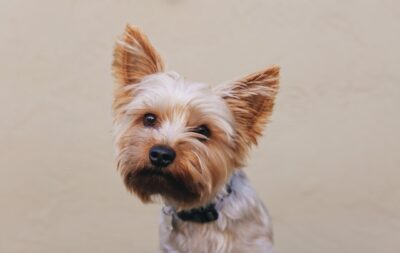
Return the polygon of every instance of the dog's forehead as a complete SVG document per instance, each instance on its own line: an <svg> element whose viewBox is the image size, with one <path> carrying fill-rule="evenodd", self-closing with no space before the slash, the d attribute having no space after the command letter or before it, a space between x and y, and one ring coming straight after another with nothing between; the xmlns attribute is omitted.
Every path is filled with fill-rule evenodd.
<svg viewBox="0 0 400 253"><path fill-rule="evenodd" d="M128 105L128 110L134 110L146 108L153 108L162 109L175 107L179 107L185 109L195 109L203 113L209 114L223 118L231 122L232 118L230 111L221 97L214 93L210 85L203 83L186 80L175 72L167 72L148 76L139 83L131 88L134 89L135 97Z"/></svg>
<svg viewBox="0 0 400 253"><path fill-rule="evenodd" d="M218 102L216 97L212 92L209 85L203 83L188 81L175 72L169 72L165 73L161 73L149 76L144 79L136 86L135 91L137 95L134 103L140 103L164 106L182 105L185 106L193 106L197 104L212 103ZM206 98L212 99L208 102Z"/></svg>

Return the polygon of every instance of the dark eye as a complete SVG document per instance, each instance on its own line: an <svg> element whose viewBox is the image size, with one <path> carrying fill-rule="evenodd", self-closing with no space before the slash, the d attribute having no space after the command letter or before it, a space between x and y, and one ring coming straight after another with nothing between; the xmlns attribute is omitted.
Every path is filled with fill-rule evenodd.
<svg viewBox="0 0 400 253"><path fill-rule="evenodd" d="M147 127L151 127L155 125L157 119L156 115L155 115L151 113L148 113L144 115L143 120L143 125Z"/></svg>
<svg viewBox="0 0 400 253"><path fill-rule="evenodd" d="M199 127L193 129L193 132L200 134L208 138L211 136L211 132L209 128L205 125L202 125L198 126Z"/></svg>

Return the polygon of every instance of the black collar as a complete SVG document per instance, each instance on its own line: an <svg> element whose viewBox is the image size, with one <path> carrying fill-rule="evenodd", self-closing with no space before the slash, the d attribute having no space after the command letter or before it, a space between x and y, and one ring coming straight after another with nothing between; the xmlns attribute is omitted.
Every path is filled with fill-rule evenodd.
<svg viewBox="0 0 400 253"><path fill-rule="evenodd" d="M214 221L218 219L219 215L219 214L214 203L213 203L206 206L198 208L191 209L186 211L181 211L176 213L179 218L184 221L189 221L197 223L206 223Z"/></svg>
<svg viewBox="0 0 400 253"><path fill-rule="evenodd" d="M194 208L189 210L185 210L178 212L176 212L177 217L183 221L188 221L198 223L207 223L212 222L218 219L219 215L219 210L217 210L217 205L221 205L220 204L224 199L225 198L231 194L232 190L231 183L230 183L226 185L226 194L225 194L217 199L215 203L208 204L208 205L197 208Z"/></svg>

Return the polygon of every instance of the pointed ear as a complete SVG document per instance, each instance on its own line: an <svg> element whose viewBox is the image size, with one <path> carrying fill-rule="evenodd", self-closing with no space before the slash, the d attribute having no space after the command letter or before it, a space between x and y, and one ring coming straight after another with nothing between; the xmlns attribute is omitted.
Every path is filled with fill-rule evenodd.
<svg viewBox="0 0 400 253"><path fill-rule="evenodd" d="M145 76L164 71L164 64L160 56L151 44L147 37L136 27L127 25L124 35L117 43L114 50L113 72L117 82L117 86L115 92L113 108L114 108L114 115L118 118L124 111L124 106L132 99L133 93L132 89L125 89L125 86L132 85L141 81Z"/></svg>
<svg viewBox="0 0 400 253"><path fill-rule="evenodd" d="M113 72L119 84L124 85L137 83L144 77L148 75L164 71L164 65L160 56L151 44L147 37L136 27L127 25L125 32L122 39L118 41L115 47L114 53Z"/></svg>
<svg viewBox="0 0 400 253"><path fill-rule="evenodd" d="M274 104L275 97L277 93L279 85L279 72L280 70L278 66L275 66L262 70L247 76L235 82L228 87L226 86L220 91L223 98L226 102L232 113L236 124L237 133L241 143L246 145L257 144L257 139L262 133L268 118L272 112Z"/></svg>

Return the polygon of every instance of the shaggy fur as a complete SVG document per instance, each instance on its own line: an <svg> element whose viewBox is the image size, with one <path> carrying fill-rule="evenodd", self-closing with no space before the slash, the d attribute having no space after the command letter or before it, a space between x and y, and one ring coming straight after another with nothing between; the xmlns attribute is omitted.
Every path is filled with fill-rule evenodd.
<svg viewBox="0 0 400 253"><path fill-rule="evenodd" d="M187 80L175 72L165 72L162 60L145 35L135 27L127 26L124 36L117 44L115 49L113 69L117 81L114 104L114 135L118 167L127 189L138 196L143 202L148 203L160 198L172 213L163 213L160 233L162 252L221 252L272 252L272 237L271 226L267 212L262 203L250 186L242 170L251 145L256 144L272 111L278 86L279 67L274 66L255 73L238 80L213 87L206 84ZM201 224L179 220L176 212L215 203L221 196L225 196L218 206L220 216L216 222ZM153 166L149 160L149 151L153 146L161 144L171 147L176 153L176 159L167 167L162 170ZM150 113L157 118L151 127L143 125L144 116ZM205 136L195 130L204 125L210 130L210 136ZM225 191L228 183L232 185L232 193L227 195Z"/></svg>

